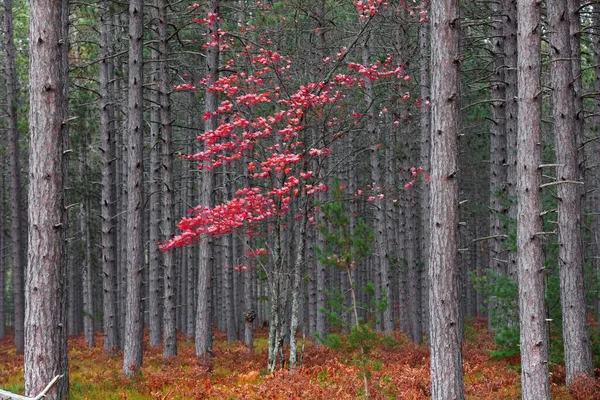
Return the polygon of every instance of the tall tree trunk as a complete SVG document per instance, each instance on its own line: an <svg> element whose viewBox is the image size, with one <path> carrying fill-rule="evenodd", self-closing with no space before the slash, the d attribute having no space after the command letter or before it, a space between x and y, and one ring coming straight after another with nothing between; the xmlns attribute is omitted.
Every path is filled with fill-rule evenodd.
<svg viewBox="0 0 600 400"><path fill-rule="evenodd" d="M548 342L544 304L544 264L540 234L542 230L542 209L540 188L541 178L539 167L541 163L541 33L540 4L537 0L518 0L517 14L518 18L518 108L517 181L518 218L517 223L517 259L519 290L520 328L520 342L522 373L522 399L527 400L549 399L548 350Z"/></svg>
<svg viewBox="0 0 600 400"><path fill-rule="evenodd" d="M56 400L69 399L66 315L66 256L65 252L66 226L65 181L67 172L65 150L68 132L67 118L68 40L68 1L32 0L30 4L30 68L29 72L30 110L29 118L30 134L29 222L31 227L29 235L28 267L25 324L25 396L36 396L56 375L64 375L45 398Z"/></svg>
<svg viewBox="0 0 600 400"><path fill-rule="evenodd" d="M213 239L206 237L200 243L200 263L198 277L197 296L196 337L195 341L196 349L196 355L207 368L212 368L212 329L211 306L211 278L214 261ZM215 183L215 175L213 171L205 169L202 172L202 179L200 191L200 204L207 207L214 207L215 203L214 195ZM207 88L211 86L218 78L219 56L219 46L209 46L206 55L206 66ZM205 111L211 115L205 122L205 132L217 129L217 116L213 114L218 109L218 98L216 93L206 90L205 97ZM219 42L219 21L216 17L208 27L207 40ZM219 0L210 0L206 6L206 14L211 14L219 15Z"/></svg>
<svg viewBox="0 0 600 400"><path fill-rule="evenodd" d="M517 0L504 0L504 50L505 56L504 61L506 66L505 73L505 90L506 146L507 150L506 161L507 166L506 177L506 195L509 202L507 215L510 220L516 223L517 217L517 203L512 199L516 199L517 173L517 159L516 155L517 143L518 104L517 97L518 93L517 76L517 28L518 24L517 17ZM502 258L502 262L506 263L507 276L517 282L518 277L516 259L516 254L512 251L505 251L506 256Z"/></svg>
<svg viewBox="0 0 600 400"><path fill-rule="evenodd" d="M582 227L582 189L581 185L582 173L579 159L580 143L574 104L573 74L571 63L570 27L567 0L548 0L548 13L551 55L553 59L551 65L551 80L553 88L553 108L557 170L559 266L560 270L560 293L564 326L563 333L567 385L578 376L583 374L592 375L593 368L584 289L584 269Z"/></svg>
<svg viewBox="0 0 600 400"><path fill-rule="evenodd" d="M88 194L84 193L83 197L80 204L80 232L83 242L83 268L81 268L82 278L82 297L83 303L81 308L83 319L84 338L91 350L95 345L94 338L94 315L93 292L93 281L94 281L92 265L92 246L93 246L90 227L91 217L90 199ZM86 134L84 134L84 140L81 151L80 158L82 182L89 182L87 160L87 145L88 139Z"/></svg>
<svg viewBox="0 0 600 400"><path fill-rule="evenodd" d="M600 178L600 167L596 166L592 176L593 182L591 190L595 190L595 195L592 204L591 211L593 215L592 225L593 239L593 259L595 267L594 271L600 275ZM590 47L593 49L594 71L594 91L600 94L600 3L593 3L593 23L595 35L592 38L594 44ZM593 120L594 132L596 136L600 135L600 97L597 97L594 102L594 106L593 111L595 115ZM600 154L600 140L595 140L592 150L596 154ZM597 301L597 312L600 312L600 292L596 295ZM600 324L600 318L597 323Z"/></svg>
<svg viewBox="0 0 600 400"><path fill-rule="evenodd" d="M491 65L491 114L490 137L490 184L489 188L490 228L489 233L490 239L489 250L490 270L495 274L506 274L506 265L501 258L504 248L502 239L505 234L501 216L504 214L503 204L505 196L503 192L506 188L506 169L504 165L506 161L506 116L505 101L506 95L505 84L504 33L502 16L504 11L501 3L491 3L493 21L492 26L492 40L490 48L493 59ZM498 312L502 312L498 299L493 298L488 300L490 309L493 315ZM488 323L489 328L496 328L492 324L493 318L489 318Z"/></svg>
<svg viewBox="0 0 600 400"><path fill-rule="evenodd" d="M167 60L169 56L167 21L167 8L169 4L168 0L157 0L158 16L159 49L160 59L159 63L160 103L160 116L162 139L162 202L163 209L162 234L165 239L173 236L173 195L174 187L173 174L172 133L170 105L170 81L167 66ZM175 282L175 265L173 252L166 252L163 256L164 280L164 303L163 308L164 312L163 353L164 358L169 358L177 355L176 326L177 297Z"/></svg>
<svg viewBox="0 0 600 400"><path fill-rule="evenodd" d="M6 212L5 193L5 161L3 156L0 160L0 181L1 185L0 194L0 340L6 336L6 312L5 314L6 306L6 263L5 244L6 240L5 231Z"/></svg>
<svg viewBox="0 0 600 400"><path fill-rule="evenodd" d="M23 216L19 140L17 120L17 80L15 63L16 59L16 49L14 43L13 33L12 0L5 0L4 5L4 30L6 61L6 95L8 119L8 130L9 142L11 187L10 196L11 222L11 257L14 311L14 338L17 354L24 354L24 320L25 312L24 277L24 253L25 245L23 241L24 232L22 224Z"/></svg>
<svg viewBox="0 0 600 400"><path fill-rule="evenodd" d="M299 322L301 295L302 269L305 263L306 231L308 216L308 202L305 196L302 203L302 209L303 217L300 223L300 228L298 240L298 245L296 251L296 260L293 268L292 299L291 310L290 333L290 342L289 365L290 369L295 368L297 363L297 342L296 338Z"/></svg>
<svg viewBox="0 0 600 400"><path fill-rule="evenodd" d="M197 297L196 292L198 285L198 273L197 269L198 265L198 252L196 248L188 247L184 249L184 257L187 257L187 324L186 332L189 341L193 341L195 336L195 331L196 301ZM188 178L185 183L186 187L187 197L183 197L187 202L184 206L184 210L187 211L191 204L197 204L195 201L195 183L197 174L192 174L192 169L189 163L184 163L184 176ZM192 109L196 106L196 98L194 93L190 93L189 97L189 104ZM193 142L189 141L186 150L186 154L192 154L194 147ZM192 129L195 127L193 113L190 112L188 124Z"/></svg>
<svg viewBox="0 0 600 400"><path fill-rule="evenodd" d="M129 5L129 63L128 124L127 128L128 140L128 172L127 189L128 193L127 212L127 294L125 324L124 351L123 371L125 375L132 376L141 367L143 359L143 327L142 284L144 265L143 226L143 131L142 127L143 121L143 0L130 0Z"/></svg>
<svg viewBox="0 0 600 400"><path fill-rule="evenodd" d="M148 252L148 298L149 346L159 346L162 342L162 318L161 305L162 293L160 253L158 246L161 239L160 236L161 213L162 207L161 202L162 186L160 181L160 166L159 155L161 148L159 134L159 94L155 85L152 89L151 101L150 134L151 147L150 150L150 181L149 206L150 204L148 235L149 235ZM157 62L158 52L152 50L153 62Z"/></svg>
<svg viewBox="0 0 600 400"><path fill-rule="evenodd" d="M429 299L432 399L464 399L463 374L461 344L461 323L459 305L459 273L457 263L458 191L456 176L457 172L457 147L459 112L459 13L457 0L447 0L431 3L431 66L432 70L431 87L432 107L431 164L431 201L429 263Z"/></svg>
<svg viewBox="0 0 600 400"><path fill-rule="evenodd" d="M148 260L148 312L149 346L159 346L162 342L162 314L161 309L162 291L160 253L158 243L162 240L160 230L161 226L162 194L163 186L160 181L161 175L161 154L160 123L160 103L161 99L160 86L160 63L161 55L156 44L151 49L152 70L150 94L150 160L149 173L150 177L149 208L150 206L148 226L149 237ZM157 3L152 10L153 22L152 30L154 34L154 39L160 42L157 24L159 19Z"/></svg>
<svg viewBox="0 0 600 400"><path fill-rule="evenodd" d="M419 33L419 49L421 62L419 74L420 74L420 91L422 103L420 110L420 164L426 173L430 174L431 129L430 87L431 83L430 76L430 22L424 22L420 24ZM421 278L421 303L422 325L429 343L429 281L428 276L429 266L428 253L429 249L430 199L430 185L425 179L421 179L420 198L421 238L420 257L420 261L422 265Z"/></svg>
<svg viewBox="0 0 600 400"><path fill-rule="evenodd" d="M117 299L116 252L115 241L116 237L115 216L116 204L115 187L116 163L115 156L114 103L114 94L112 90L114 77L114 63L112 59L113 51L110 28L111 19L108 8L108 0L101 0L100 5L100 52L99 75L100 106L101 162L101 252L103 296L103 319L104 351L109 354L114 353L118 348Z"/></svg>

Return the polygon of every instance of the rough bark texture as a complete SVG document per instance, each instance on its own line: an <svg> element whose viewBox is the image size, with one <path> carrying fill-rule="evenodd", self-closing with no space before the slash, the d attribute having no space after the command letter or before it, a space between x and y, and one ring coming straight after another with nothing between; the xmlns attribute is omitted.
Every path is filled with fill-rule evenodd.
<svg viewBox="0 0 600 400"><path fill-rule="evenodd" d="M200 242L200 253L197 294L196 335L195 341L196 355L209 369L212 365L212 329L211 306L211 276L214 262L213 243L212 238L206 237ZM214 171L204 169L202 173L202 179L200 191L200 204L207 207L214 207L215 203L214 199L215 177ZM207 49L206 60L206 66L207 86L210 87L214 81L218 79L219 53L219 46L211 46ZM212 115L205 122L205 131L210 131L217 128L217 117L211 113L217 110L218 104L217 94L207 90L205 94L205 111ZM208 26L208 41L219 41L218 35L219 23L217 18ZM212 13L219 16L219 0L210 0L206 7L206 14Z"/></svg>
<svg viewBox="0 0 600 400"><path fill-rule="evenodd" d="M167 8L170 3L166 0L157 0L158 16L159 49L160 57L159 67L160 99L160 118L162 138L162 203L163 209L162 234L165 239L173 237L173 193L174 189L173 172L172 136L170 101L170 81L167 66L167 59L169 55L167 20ZM164 303L163 308L164 312L163 321L164 325L163 338L163 355L165 359L177 355L176 326L176 318L177 304L175 260L173 252L166 252L163 256L164 282Z"/></svg>
<svg viewBox="0 0 600 400"><path fill-rule="evenodd" d="M127 128L128 140L128 171L127 188L128 192L127 211L127 288L125 326L123 371L126 376L133 375L141 367L143 359L143 319L142 296L142 282L144 265L143 228L143 135L142 127L143 117L143 0L132 0L129 4L129 71L128 124Z"/></svg>
<svg viewBox="0 0 600 400"><path fill-rule="evenodd" d="M115 242L116 238L116 228L114 222L116 200L115 191L115 177L116 173L115 148L114 113L113 96L114 64L112 58L113 49L111 40L110 19L108 12L108 0L101 0L100 5L100 52L99 75L100 106L101 164L101 259L103 294L103 319L104 351L109 354L114 353L118 348L117 301L116 250Z"/></svg>
<svg viewBox="0 0 600 400"><path fill-rule="evenodd" d="M30 113L29 117L30 127L29 218L30 222L25 325L25 395L35 396L57 375L65 375L49 393L47 399L60 400L69 398L66 315L66 209L65 199L66 157L64 152L67 132L67 66L68 36L67 31L68 9L66 0L31 0L30 5Z"/></svg>
<svg viewBox="0 0 600 400"><path fill-rule="evenodd" d="M595 195L592 201L591 210L593 214L592 226L593 236L593 260L596 273L600 275L600 193L600 167L596 167L593 171L593 178L592 189L595 189ZM596 93L600 93L600 3L593 4L593 26L595 26L595 35L593 39L594 74L594 89ZM597 97L594 103L593 111L596 116L594 117L595 135L600 135L600 97ZM596 140L592 148L592 152L596 154L600 154L600 140ZM600 312L600 293L597 294L597 311ZM600 318L598 322L600 325Z"/></svg>
<svg viewBox="0 0 600 400"><path fill-rule="evenodd" d="M4 338L6 335L6 316L5 312L6 296L6 263L5 244L6 240L5 229L6 214L5 193L4 189L0 189L0 338ZM5 161L3 156L0 160L0 179L1 187L5 188L5 178L4 169Z"/></svg>
<svg viewBox="0 0 600 400"><path fill-rule="evenodd" d="M510 220L516 221L517 217L516 192L517 173L516 164L518 106L517 97L518 93L517 80L517 4L516 0L504 0L504 16L505 20L504 25L504 50L505 56L504 61L506 66L505 77L505 91L506 101L505 106L506 128L506 144L507 148L506 171L507 180L506 187L506 195L509 202L507 214ZM518 277L516 263L516 253L513 251L506 251L501 259L503 263L506 263L507 276L516 281Z"/></svg>
<svg viewBox="0 0 600 400"><path fill-rule="evenodd" d="M501 258L503 250L502 237L505 233L501 220L501 216L504 212L502 204L504 200L504 194L506 178L506 142L505 83L504 36L502 15L504 11L499 3L491 3L493 15L491 51L494 58L491 67L491 106L490 147L490 196L489 200L490 208L490 244L489 248L490 270L497 274L505 273L506 265Z"/></svg>
<svg viewBox="0 0 600 400"><path fill-rule="evenodd" d="M420 23L419 44L419 49L421 62L420 71L420 85L421 98L423 105L420 109L420 164L426 173L430 173L431 130L431 107L426 103L430 101L430 23ZM429 287L428 270L429 262L428 258L429 244L430 200L430 185L423 179L421 180L420 201L421 235L420 260L422 265L421 276L421 302L422 326L428 339L429 337Z"/></svg>
<svg viewBox="0 0 600 400"><path fill-rule="evenodd" d="M305 263L306 231L308 216L304 215L302 220L300 223L300 228L298 240L298 244L296 250L296 258L293 270L293 274L291 316L289 337L290 342L289 365L290 369L295 368L297 363L297 343L296 336L299 324L301 296L302 268ZM307 201L305 197L302 209L304 213L307 213Z"/></svg>
<svg viewBox="0 0 600 400"><path fill-rule="evenodd" d="M162 186L160 182L160 174L159 153L161 150L159 134L159 111L158 107L159 99L159 93L156 93L156 87L154 87L151 97L150 130L150 140L151 142L149 166L150 172L149 199L150 209L149 213L148 230L149 239L148 246L148 283L146 287L148 291L148 312L149 346L159 346L162 342L162 317L161 302L162 298L161 267L161 257L158 245L161 239L160 228L162 207L161 202ZM157 62L158 52L152 50L152 56L153 62ZM154 80L153 84L157 84Z"/></svg>
<svg viewBox="0 0 600 400"><path fill-rule="evenodd" d="M24 348L24 321L25 309L24 286L24 265L25 259L24 255L25 245L23 241L24 232L22 224L23 218L22 195L20 162L19 135L17 127L17 104L16 100L17 90L17 79L15 66L16 56L16 49L14 43L13 33L12 0L4 1L4 31L6 62L5 70L6 76L7 103L10 169L11 179L10 183L11 235L11 257L14 311L14 338L17 354L23 354Z"/></svg>
<svg viewBox="0 0 600 400"><path fill-rule="evenodd" d="M431 62L432 76L431 95L432 99L431 172L431 210L429 260L429 277L430 281L429 296L432 399L464 399L463 376L460 327L461 323L459 306L457 254L458 190L456 176L457 172L457 148L459 109L458 101L459 77L459 17L457 0L447 0L431 3Z"/></svg>
<svg viewBox="0 0 600 400"><path fill-rule="evenodd" d="M593 373L590 336L588 329L584 285L584 270L582 228L582 185L579 180L583 176L579 161L579 145L577 124L574 106L574 91L571 61L569 57L571 53L567 0L548 0L548 12L551 56L553 60L551 64L551 79L553 90L553 109L557 168L558 230L560 281L560 291L563 319L563 334L567 385L580 375Z"/></svg>
<svg viewBox="0 0 600 400"><path fill-rule="evenodd" d="M94 337L94 307L93 284L94 278L92 264L92 250L93 242L92 242L90 225L91 217L91 205L89 196L85 193L80 204L80 231L81 237L84 242L82 247L84 251L83 258L83 265L81 269L82 293L82 304L80 312L83 317L83 324L84 338L91 350L95 346ZM80 153L81 163L81 172L82 182L87 182L89 179L87 169L87 144L88 138L86 137Z"/></svg>
<svg viewBox="0 0 600 400"><path fill-rule="evenodd" d="M541 37L540 4L535 0L518 0L518 107L517 184L518 213L517 226L517 260L519 291L520 325L520 342L522 373L522 399L527 400L550 399L548 375L548 343L544 304L544 268L541 237L542 221L540 214L542 210L540 187L541 175L539 168L541 161Z"/></svg>
<svg viewBox="0 0 600 400"><path fill-rule="evenodd" d="M159 346L162 342L162 294L161 257L158 244L162 239L160 231L162 206L161 202L163 186L160 181L161 177L161 170L160 159L162 146L160 135L160 54L157 46L153 45L151 49L152 70L150 94L150 153L149 168L150 172L149 209L148 234L149 234L148 255L148 298L149 346ZM159 18L157 4L152 9L154 39L160 42L157 25Z"/></svg>

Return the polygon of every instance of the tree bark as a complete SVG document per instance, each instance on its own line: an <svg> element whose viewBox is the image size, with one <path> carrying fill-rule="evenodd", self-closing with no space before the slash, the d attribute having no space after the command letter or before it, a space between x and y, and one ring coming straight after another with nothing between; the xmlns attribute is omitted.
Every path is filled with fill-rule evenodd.
<svg viewBox="0 0 600 400"><path fill-rule="evenodd" d="M117 299L116 252L115 242L116 238L115 213L116 207L115 184L116 166L114 118L115 119L113 98L114 63L112 59L113 49L110 25L111 18L108 9L108 0L101 0L100 5L100 52L99 75L100 106L101 162L101 249L103 300L103 315L104 353L113 354L118 348Z"/></svg>
<svg viewBox="0 0 600 400"><path fill-rule="evenodd" d="M29 396L38 394L56 375L65 375L48 394L46 399L69 399L66 310L66 213L65 194L66 164L65 147L68 131L67 117L68 41L68 1L32 0L30 4L30 71L30 108L29 121L30 131L29 220L30 221L25 326L25 394Z"/></svg>
<svg viewBox="0 0 600 400"><path fill-rule="evenodd" d="M505 56L504 61L506 66L505 77L505 94L506 142L507 154L506 162L507 166L506 175L507 179L506 188L506 195L509 201L507 213L509 220L516 222L517 218L517 203L512 199L516 199L517 173L517 159L516 155L517 143L518 103L517 98L518 94L517 75L517 0L504 0L504 16L505 20L504 25L504 50ZM517 282L518 277L516 259L516 253L509 250L502 254L507 254L501 260L506 263L507 276Z"/></svg>
<svg viewBox="0 0 600 400"><path fill-rule="evenodd" d="M6 244L5 225L6 218L5 187L5 161L3 156L0 160L0 180L2 189L0 189L0 340L6 336L6 312L5 314L6 306L6 257L5 248Z"/></svg>
<svg viewBox="0 0 600 400"><path fill-rule="evenodd" d="M212 368L212 329L211 306L211 279L214 262L213 240L209 237L205 237L200 243L200 263L198 275L196 329L196 355L208 368ZM200 204L210 208L215 206L214 192L215 186L215 175L213 171L205 169L201 172L202 178L200 193ZM207 87L211 86L218 78L219 56L219 46L209 46L206 53L206 67ZM206 90L205 95L205 111L211 114L205 122L205 131L211 131L217 128L217 117L213 113L218 109L218 98L216 93ZM208 27L207 40L219 42L219 21L216 17ZM210 0L206 6L206 14L211 14L219 15L219 0Z"/></svg>
<svg viewBox="0 0 600 400"><path fill-rule="evenodd" d="M593 239L593 265L595 265L594 271L600 275L600 192L600 167L596 167L593 171L593 185L592 189L595 190L595 195L592 201L591 211L593 215L592 225ZM594 91L600 94L600 3L593 4L592 25L595 27L592 45L594 65ZM595 116L593 120L595 128L594 132L595 136L600 134L600 97L596 97L593 110ZM595 140L592 149L593 154L600 154L600 140ZM600 312L600 293L596 294L597 304L597 312ZM597 323L600 325L600 318Z"/></svg>
<svg viewBox="0 0 600 400"><path fill-rule="evenodd" d="M420 88L422 104L420 108L420 164L426 173L430 174L431 128L430 85L431 85L430 68L430 22L425 22L420 24L419 33L419 49L421 62L419 74L420 78ZM421 279L421 304L422 326L429 343L429 280L428 275L429 265L428 254L430 233L429 235L430 213L430 185L425 179L421 179L420 201L421 235L420 260L422 264Z"/></svg>
<svg viewBox="0 0 600 400"><path fill-rule="evenodd" d="M431 95L432 99L431 172L431 205L429 261L429 298L432 399L464 399L463 374L461 344L461 323L459 305L459 273L457 263L458 189L456 180L457 168L457 147L459 112L459 13L457 0L446 0L432 3L431 8L431 62L432 78Z"/></svg>
<svg viewBox="0 0 600 400"><path fill-rule="evenodd" d="M491 3L492 13L492 40L490 50L494 61L490 64L491 72L491 100L490 145L490 177L489 192L490 224L489 236L491 237L489 245L489 268L495 275L506 274L506 264L501 258L504 251L502 236L506 234L501 218L505 211L502 206L505 198L507 172L505 165L507 156L506 137L506 114L505 103L506 103L504 45L504 25L502 17L504 11L502 5L498 3ZM492 314L502 312L497 299L492 298L487 300ZM488 318L488 325L491 329L496 328L492 323L495 318Z"/></svg>
<svg viewBox="0 0 600 400"><path fill-rule="evenodd" d="M91 204L88 193L84 193L83 197L80 204L80 232L84 247L82 275L82 297L83 303L81 308L83 319L84 340L88 343L88 348L92 349L95 345L94 338L94 318L93 289L92 248L93 244L91 236L90 224L91 220ZM88 138L85 137L81 152L81 172L82 182L87 182L89 179L88 175L87 156L87 144Z"/></svg>
<svg viewBox="0 0 600 400"><path fill-rule="evenodd" d="M537 0L518 0L518 34L517 38L518 52L518 133L517 156L517 213L517 262L519 289L520 329L520 342L522 373L522 399L527 400L550 399L548 367L548 342L544 303L544 264L540 234L542 230L542 209L540 188L541 174L539 167L541 160L541 36L540 4Z"/></svg>
<svg viewBox="0 0 600 400"><path fill-rule="evenodd" d="M143 86L143 0L130 0L129 5L129 63L128 124L127 128L128 136L128 170L127 189L128 193L127 210L127 294L125 322L123 373L127 376L135 374L141 366L143 361L143 327L142 284L144 265L143 228Z"/></svg>
<svg viewBox="0 0 600 400"><path fill-rule="evenodd" d="M24 232L22 224L23 217L19 137L17 121L17 80L15 63L16 59L16 49L14 43L12 9L12 0L6 0L4 4L4 31L6 62L6 99L7 103L10 169L11 183L10 199L11 219L11 257L14 311L14 338L17 354L24 354L24 324L25 308L24 279L25 245L23 241Z"/></svg>
<svg viewBox="0 0 600 400"><path fill-rule="evenodd" d="M582 185L570 183L557 185L558 207L558 231L560 282L560 294L563 318L563 334L567 385L580 375L592 375L593 369L590 338L588 328L584 284L584 269L582 227ZM574 105L574 93L572 67L570 57L571 53L569 16L566 0L548 0L548 11L550 46L552 59L551 68L551 80L553 88L553 108L557 169L557 182L565 181L576 182L583 178L579 156L581 140L578 140L579 133Z"/></svg>
<svg viewBox="0 0 600 400"><path fill-rule="evenodd" d="M172 134L170 100L170 81L167 66L167 60L169 56L167 21L167 9L170 3L166 0L157 0L158 16L159 50L160 59L159 63L160 107L160 118L162 138L162 202L163 209L162 234L164 238L171 238L173 234L173 194L174 188L173 173ZM177 355L176 324L177 299L176 286L176 272L173 252L166 252L163 256L164 280L164 303L163 308L164 312L163 353L164 358L169 358Z"/></svg>

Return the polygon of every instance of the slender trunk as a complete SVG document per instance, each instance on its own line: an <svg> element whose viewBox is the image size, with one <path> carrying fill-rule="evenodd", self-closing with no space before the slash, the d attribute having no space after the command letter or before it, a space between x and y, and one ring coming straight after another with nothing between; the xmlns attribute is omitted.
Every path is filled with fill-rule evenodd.
<svg viewBox="0 0 600 400"><path fill-rule="evenodd" d="M459 84L459 12L457 0L447 0L431 3L431 56L432 80L431 95L432 99L431 202L429 262L429 277L430 281L429 296L432 399L464 399L463 375L461 345L461 323L459 306L457 252L458 201L457 172L457 147L459 112L458 96Z"/></svg>
<svg viewBox="0 0 600 400"><path fill-rule="evenodd" d="M517 259L519 290L520 328L520 342L522 373L522 399L527 400L549 399L548 350L548 342L544 303L544 264L540 234L542 230L542 209L540 188L541 178L539 167L541 159L541 36L540 3L535 0L518 0L518 103L517 188L518 211L517 236Z"/></svg>
<svg viewBox="0 0 600 400"><path fill-rule="evenodd" d="M149 227L148 232L149 236L148 261L148 312L149 346L159 346L162 342L162 318L163 314L161 308L163 295L160 253L158 243L162 240L161 229L162 194L164 186L160 181L162 174L161 166L162 146L160 131L161 126L161 69L160 65L162 56L156 44L151 49L152 69L150 95L150 163L149 170L150 180L149 205ZM159 4L155 2L152 12L152 29L154 39L160 43L160 38L158 33L159 9Z"/></svg>
<svg viewBox="0 0 600 400"><path fill-rule="evenodd" d="M430 72L430 26L429 22L420 23L420 41L419 48L421 61L420 72L420 88L422 104L420 108L420 165L424 170L426 174L430 174L431 130L430 86L431 85ZM429 343L429 294L428 263L430 210L430 185L425 179L421 179L420 198L420 216L421 220L420 225L421 231L420 244L420 261L422 265L421 276L421 305L422 325Z"/></svg>
<svg viewBox="0 0 600 400"><path fill-rule="evenodd" d="M583 176L579 159L580 143L574 104L573 74L570 57L571 51L567 0L548 0L548 14L550 33L551 54L553 58L551 65L551 80L553 88L553 108L557 170L557 180L564 183L557 186L558 210L560 289L563 319L563 333L567 384L571 383L578 376L584 374L591 375L593 371L590 336L588 329L584 285L584 278L582 224L582 187L578 183Z"/></svg>
<svg viewBox="0 0 600 400"><path fill-rule="evenodd" d="M116 200L115 193L115 159L114 100L112 88L114 77L114 64L112 58L113 49L110 30L110 17L108 11L108 0L101 0L100 5L100 48L99 81L100 100L101 164L102 185L101 194L101 259L103 294L103 317L104 351L109 354L114 353L118 348L117 302L116 271L116 249L115 244L116 232L114 221Z"/></svg>
<svg viewBox="0 0 600 400"><path fill-rule="evenodd" d="M490 225L489 236L491 237L489 245L490 270L495 274L506 274L506 263L502 263L503 243L504 228L501 217L504 213L503 205L506 176L506 169L504 165L506 161L506 117L505 100L506 96L505 85L504 34L502 16L503 10L501 4L492 3L492 41L490 49L494 61L490 64L491 72L491 100L490 145L490 182L489 191ZM501 305L493 297L489 302L489 307L493 315L502 311ZM492 324L493 318L489 318L488 323L489 328L495 328Z"/></svg>
<svg viewBox="0 0 600 400"><path fill-rule="evenodd" d="M82 298L83 302L82 307L84 337L90 349L94 348L94 317L93 290L92 249L93 245L91 235L90 224L91 218L90 199L88 195L84 194L80 204L80 229L81 237L84 242L84 249L82 275ZM87 144L88 138L85 136L81 152L81 172L82 182L86 182L89 180L87 162Z"/></svg>
<svg viewBox="0 0 600 400"><path fill-rule="evenodd" d="M226 267L222 267L225 308L224 306L227 340L230 345L237 340L237 333L235 329L234 310L234 293L233 280L234 266L233 242L234 236L230 235L224 237L224 264ZM229 185L234 184L230 180Z"/></svg>
<svg viewBox="0 0 600 400"><path fill-rule="evenodd" d="M6 78L8 125L10 169L11 183L10 199L11 219L11 255L14 313L14 338L17 354L24 354L24 320L25 312L24 277L24 253L25 245L23 241L24 232L22 224L23 218L22 196L19 139L17 120L17 80L15 63L16 59L16 49L14 43L13 33L12 0L5 0L4 5L4 31L6 62L5 70Z"/></svg>
<svg viewBox="0 0 600 400"><path fill-rule="evenodd" d="M212 345L211 288L212 271L214 263L214 251L212 238L206 237L200 243L200 264L198 272L196 334L195 344L196 348L196 356L210 369L212 365ZM200 193L200 204L210 207L214 207L215 203L214 199L215 175L213 171L205 169L202 172L202 179ZM219 56L219 46L209 46L206 55L206 65L207 87L211 86L218 78ZM206 90L205 97L205 111L211 115L205 122L205 131L211 131L217 129L217 117L213 113L218 109L218 98L216 93ZM219 41L219 21L216 17L208 27L208 38L209 42ZM219 0L210 0L206 7L206 14L219 15Z"/></svg>
<svg viewBox="0 0 600 400"><path fill-rule="evenodd" d="M507 167L506 172L506 196L508 200L508 218L516 224L517 216L516 191L517 183L517 141L518 105L517 96L518 96L517 73L517 28L518 24L517 17L517 0L504 0L504 51L505 55L504 62L506 66L505 73L505 114L506 124L505 128L506 136L506 147L507 151L506 160ZM507 276L517 282L518 278L516 259L517 254L513 251L505 251L506 256L500 258L506 265Z"/></svg>
<svg viewBox="0 0 600 400"><path fill-rule="evenodd" d="M272 266L270 273L269 288L269 299L270 303L269 322L268 355L268 368L270 372L274 371L277 365L278 350L282 344L280 337L280 308L279 300L281 289L282 269L281 250L281 240L280 223L279 219L275 221L273 230L274 240Z"/></svg>
<svg viewBox="0 0 600 400"><path fill-rule="evenodd" d="M29 234L28 266L25 325L25 396L35 396L57 375L64 375L45 398L60 400L69 398L69 387L67 345L65 283L66 269L66 223L65 184L67 165L65 153L68 131L67 119L68 39L68 1L32 0L30 4L30 77L29 81L30 103L29 125L30 129L29 222L31 227Z"/></svg>
<svg viewBox="0 0 600 400"><path fill-rule="evenodd" d="M5 175L4 173L5 161L3 156L0 160L0 181L1 185L0 194L0 340L6 336L6 316L5 312L6 302L6 263L5 244L6 240L5 233L6 210L5 201Z"/></svg>
<svg viewBox="0 0 600 400"><path fill-rule="evenodd" d="M593 239L593 260L596 274L600 274L600 178L600 167L597 165L592 174L593 185L590 189L595 191L595 195L592 204L591 211L593 215L592 225ZM590 47L593 49L594 79L594 91L600 94L600 3L594 3L593 8L593 23L595 35L592 38L594 44ZM597 97L594 102L593 112L595 116L592 124L595 128L594 132L595 136L600 135L600 97ZM600 140L595 140L591 151L595 154L600 154ZM597 301L597 312L600 312L600 292L596 295ZM597 323L600 325L600 318Z"/></svg>
<svg viewBox="0 0 600 400"><path fill-rule="evenodd" d="M93 272L91 263L92 261L92 250L91 233L89 225L90 217L90 203L88 197L81 202L81 234L85 241L85 252L83 274L83 312L84 334L85 341L88 343L88 348L92 349L95 345L94 338L94 317L93 302Z"/></svg>
<svg viewBox="0 0 600 400"><path fill-rule="evenodd" d="M298 240L298 244L296 250L296 258L293 270L292 297L290 331L290 342L289 365L289 369L295 369L297 361L297 342L296 338L299 322L301 295L302 268L305 263L306 230L308 218L307 213L308 211L306 198L305 197L302 206L302 211L304 214L301 222Z"/></svg>
<svg viewBox="0 0 600 400"><path fill-rule="evenodd" d="M162 205L163 209L162 234L165 239L173 236L173 195L174 187L173 174L172 133L170 105L170 81L167 66L167 60L169 56L167 21L167 8L170 3L166 0L157 0L158 16L159 49L160 59L159 63L160 103L160 118L162 138ZM164 280L164 303L163 308L164 312L163 353L164 358L169 358L177 355L176 324L177 299L175 277L176 272L173 252L166 252L163 256Z"/></svg>
<svg viewBox="0 0 600 400"><path fill-rule="evenodd" d="M123 373L128 376L133 375L141 367L143 360L143 326L142 283L144 264L143 229L143 131L142 127L143 123L143 0L130 0L129 5L129 70L128 125L127 129L128 137L128 173L127 188L128 192L127 213L127 293L125 326Z"/></svg>

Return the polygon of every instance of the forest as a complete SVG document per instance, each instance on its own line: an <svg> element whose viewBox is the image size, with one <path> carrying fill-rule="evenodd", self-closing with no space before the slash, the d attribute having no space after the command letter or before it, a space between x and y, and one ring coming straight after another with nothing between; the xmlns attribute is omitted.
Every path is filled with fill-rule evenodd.
<svg viewBox="0 0 600 400"><path fill-rule="evenodd" d="M600 399L600 0L261 0L204 0L196 2L165 0L3 0L1 9L0 76L0 399L437 399Z"/></svg>

